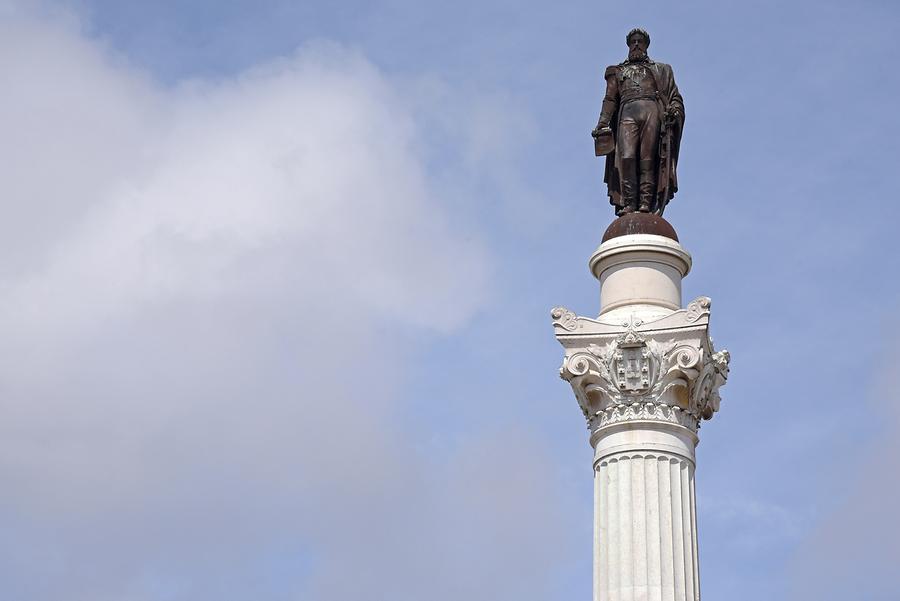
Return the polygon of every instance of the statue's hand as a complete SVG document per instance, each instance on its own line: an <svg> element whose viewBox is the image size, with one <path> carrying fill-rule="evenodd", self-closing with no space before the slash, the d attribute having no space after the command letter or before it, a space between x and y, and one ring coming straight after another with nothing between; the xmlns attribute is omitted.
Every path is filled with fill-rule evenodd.
<svg viewBox="0 0 900 601"><path fill-rule="evenodd" d="M602 124L597 124L599 125L592 130L592 136L595 138L599 137L602 134L610 133L612 130L608 125Z"/></svg>

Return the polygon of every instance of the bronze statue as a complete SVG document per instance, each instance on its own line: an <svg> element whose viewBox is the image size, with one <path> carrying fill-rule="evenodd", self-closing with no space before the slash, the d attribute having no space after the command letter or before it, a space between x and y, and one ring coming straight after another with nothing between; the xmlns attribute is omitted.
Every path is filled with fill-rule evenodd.
<svg viewBox="0 0 900 601"><path fill-rule="evenodd" d="M596 156L607 156L604 177L611 203L619 216L634 212L661 214L677 190L676 168L684 120L683 100L675 83L672 68L667 64L650 60L647 53L650 42L650 35L642 29L633 29L626 37L629 52L627 61L607 68L604 75L607 87L598 124L593 133Z"/></svg>

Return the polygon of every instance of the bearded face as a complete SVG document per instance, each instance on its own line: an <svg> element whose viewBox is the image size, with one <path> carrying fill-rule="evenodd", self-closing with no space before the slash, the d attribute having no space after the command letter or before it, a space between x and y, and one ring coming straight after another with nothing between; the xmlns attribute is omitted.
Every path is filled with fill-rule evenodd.
<svg viewBox="0 0 900 601"><path fill-rule="evenodd" d="M630 61L638 61L647 60L648 56L647 52L648 44L647 40L641 35L633 35L628 41L629 50L628 59Z"/></svg>

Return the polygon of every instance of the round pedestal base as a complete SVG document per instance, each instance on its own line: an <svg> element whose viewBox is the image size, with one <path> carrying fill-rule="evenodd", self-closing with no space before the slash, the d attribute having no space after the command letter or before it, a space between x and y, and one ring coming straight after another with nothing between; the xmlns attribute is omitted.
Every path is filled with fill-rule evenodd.
<svg viewBox="0 0 900 601"><path fill-rule="evenodd" d="M621 307L632 305L652 305L672 311L681 309L681 280L690 271L691 257L674 238L662 235L641 233L616 236L602 243L590 259L590 269L601 285L601 315Z"/></svg>
<svg viewBox="0 0 900 601"><path fill-rule="evenodd" d="M679 241L676 231L670 223L660 216L654 214L637 212L623 215L612 222L603 235L602 242L621 236L637 234L650 234L663 236L676 241Z"/></svg>

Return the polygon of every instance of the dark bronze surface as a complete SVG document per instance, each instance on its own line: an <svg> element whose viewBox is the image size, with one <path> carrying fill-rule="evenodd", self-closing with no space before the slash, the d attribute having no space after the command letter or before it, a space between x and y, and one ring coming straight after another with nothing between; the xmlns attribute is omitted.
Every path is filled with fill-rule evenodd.
<svg viewBox="0 0 900 601"><path fill-rule="evenodd" d="M595 156L604 156L612 153L615 149L615 140L611 130L601 132L594 136L595 150Z"/></svg>
<svg viewBox="0 0 900 601"><path fill-rule="evenodd" d="M662 217L651 213L634 212L626 214L614 220L604 233L602 240L604 242L616 237L634 234L653 234L663 236L678 241L677 233L671 224Z"/></svg>
<svg viewBox="0 0 900 601"><path fill-rule="evenodd" d="M620 64L607 67L604 76L607 86L597 127L592 132L595 142L595 155L606 155L605 176L610 202L615 208L616 215L624 215L635 212L661 214L677 190L676 169L684 120L684 104L675 82L672 69L669 65L651 60L646 53L651 39L646 30L634 29L625 37L629 50L628 59Z"/></svg>

